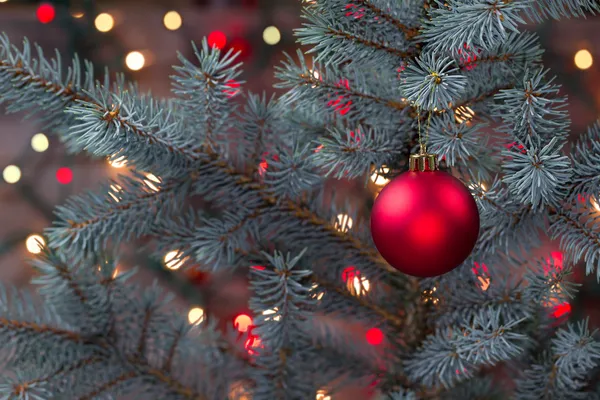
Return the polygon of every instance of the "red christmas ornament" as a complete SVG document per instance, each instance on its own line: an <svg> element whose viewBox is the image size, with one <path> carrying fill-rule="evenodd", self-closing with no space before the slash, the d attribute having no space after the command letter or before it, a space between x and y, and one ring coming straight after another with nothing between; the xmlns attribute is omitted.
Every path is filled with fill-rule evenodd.
<svg viewBox="0 0 600 400"><path fill-rule="evenodd" d="M374 242L381 255L395 268L406 274L419 277L431 277L445 274L460 265L470 254L478 238L480 221L476 203L467 188L457 179L445 172L437 170L437 160L434 154L418 154L410 156L410 171L401 175L390 182L380 193L375 201L371 216L371 231Z"/></svg>

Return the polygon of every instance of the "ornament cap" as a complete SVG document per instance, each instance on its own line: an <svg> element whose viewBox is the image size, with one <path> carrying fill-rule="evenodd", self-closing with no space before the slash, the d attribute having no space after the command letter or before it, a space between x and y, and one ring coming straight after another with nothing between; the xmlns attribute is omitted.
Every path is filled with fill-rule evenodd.
<svg viewBox="0 0 600 400"><path fill-rule="evenodd" d="M437 154L421 153L410 155L409 162L409 170L414 172L415 171L419 171L423 172L428 171L435 171L438 169L437 158Z"/></svg>

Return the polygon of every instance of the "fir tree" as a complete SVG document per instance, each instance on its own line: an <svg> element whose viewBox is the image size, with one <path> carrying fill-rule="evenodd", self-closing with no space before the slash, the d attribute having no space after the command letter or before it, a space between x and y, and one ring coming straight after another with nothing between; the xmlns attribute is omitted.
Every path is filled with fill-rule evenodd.
<svg viewBox="0 0 600 400"><path fill-rule="evenodd" d="M584 260L587 272L600 275L600 237L594 203L600 201L600 125L595 125L566 151L569 126L565 97L541 63L542 50L535 35L522 30L524 23L562 17L581 17L600 8L593 0L494 1L490 0L408 1L376 0L317 0L304 6L305 26L296 32L300 43L311 46L315 59L308 63L302 54L288 57L277 73L284 95L270 98L242 91L235 55L210 48L205 41L195 50L196 60L182 59L173 79L175 97L164 100L142 92L123 78L95 80L92 65L77 59L65 66L58 55L48 60L39 48L13 46L5 35L0 42L0 98L10 112L25 112L38 118L74 152L127 161L133 171L95 192L74 197L57 209L55 224L46 231L48 247L34 263L41 301L26 292L4 289L0 293L0 346L4 363L0 394L3 399L80 399L130 397L148 399L225 399L236 381L246 381L254 399L314 399L323 387L335 399L336 389L351 380L377 389L384 399L595 399L600 346L586 320L557 327L547 309L576 295L576 285L568 280L573 265ZM363 219L368 203L353 210L325 189L326 177L366 180L375 169L390 179L406 170L406 156L415 150L420 128L430 133L430 149L445 159L445 168L464 181L477 201L481 217L481 236L471 256L461 267L439 278L417 279L395 271L377 254ZM249 355L242 341L208 321L190 326L157 285L142 289L129 282L130 273L112 276L120 243L146 239L143 251L161 255L175 248L181 260L192 260L207 270L247 268L253 293L250 305L255 315ZM527 257L545 234L560 240L564 267ZM373 347L338 325L339 320L383 333L382 345ZM340 278L351 265L370 283L350 290ZM208 208L192 209L186 199L201 196Z"/></svg>

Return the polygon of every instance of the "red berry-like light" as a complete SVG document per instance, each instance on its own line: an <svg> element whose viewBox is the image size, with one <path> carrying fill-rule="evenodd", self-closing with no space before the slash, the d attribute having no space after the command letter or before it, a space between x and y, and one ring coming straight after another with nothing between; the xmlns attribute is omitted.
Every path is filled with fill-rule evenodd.
<svg viewBox="0 0 600 400"><path fill-rule="evenodd" d="M221 49L223 49L224 48L227 41L227 39L224 33L220 31L214 31L209 34L208 38L208 42L209 46L214 47Z"/></svg>
<svg viewBox="0 0 600 400"><path fill-rule="evenodd" d="M49 23L54 20L56 14L55 9L53 5L48 3L43 3L38 6L36 13L37 18L41 23L45 24Z"/></svg>
<svg viewBox="0 0 600 400"><path fill-rule="evenodd" d="M234 323L234 328L238 330L240 332L245 332L249 329L253 322L251 317L245 314L240 314L235 318Z"/></svg>
<svg viewBox="0 0 600 400"><path fill-rule="evenodd" d="M73 174L70 168L64 167L57 169L56 176L56 178L59 183L65 185L71 183L71 182L73 178Z"/></svg>
<svg viewBox="0 0 600 400"><path fill-rule="evenodd" d="M384 338L383 332L380 329L376 328L372 328L366 332L366 339L369 344L374 345L378 345L382 343Z"/></svg>

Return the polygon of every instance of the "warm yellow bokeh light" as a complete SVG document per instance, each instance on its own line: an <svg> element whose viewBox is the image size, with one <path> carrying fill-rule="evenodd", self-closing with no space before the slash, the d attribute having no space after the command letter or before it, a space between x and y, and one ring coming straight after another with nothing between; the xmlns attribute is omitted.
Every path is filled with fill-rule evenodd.
<svg viewBox="0 0 600 400"><path fill-rule="evenodd" d="M174 250L169 252L164 256L164 259L165 265L168 269L172 270L176 270L180 268L187 260L187 257L186 257L182 259L181 256L182 255L179 250Z"/></svg>
<svg viewBox="0 0 600 400"><path fill-rule="evenodd" d="M37 133L32 137L31 142L31 146L35 152L43 152L47 150L49 146L49 141L46 135L42 133Z"/></svg>
<svg viewBox="0 0 600 400"><path fill-rule="evenodd" d="M3 178L7 183L12 184L16 183L20 180L21 176L21 172L20 168L14 165L8 165L3 171Z"/></svg>
<svg viewBox="0 0 600 400"><path fill-rule="evenodd" d="M160 179L154 175L149 173L150 174L146 174L146 178L149 178L144 181L148 187L157 192L160 190L153 182L157 183L161 183Z"/></svg>
<svg viewBox="0 0 600 400"><path fill-rule="evenodd" d="M125 61L126 65L130 70L135 71L141 70L144 67L145 63L145 58L143 54L141 52L137 51L132 51L127 54Z"/></svg>
<svg viewBox="0 0 600 400"><path fill-rule="evenodd" d="M266 43L270 45L274 45L280 42L281 38L281 34L277 27L273 26L268 26L263 32L263 39Z"/></svg>
<svg viewBox="0 0 600 400"><path fill-rule="evenodd" d="M356 295L360 295L364 294L370 290L370 283L367 278L358 276L354 276L354 278L348 280L347 285L351 293Z"/></svg>
<svg viewBox="0 0 600 400"><path fill-rule="evenodd" d="M188 319L190 324L198 325L199 324L204 320L204 311L203 309L198 307L193 307L195 308L191 308L188 314Z"/></svg>
<svg viewBox="0 0 600 400"><path fill-rule="evenodd" d="M596 211L600 211L600 205L593 197L591 200L592 207L593 206Z"/></svg>
<svg viewBox="0 0 600 400"><path fill-rule="evenodd" d="M390 180L389 179L382 176L382 174L386 174L390 171L389 167L388 167L384 165L382 167L374 171L371 176L371 180L374 184L378 186L382 186L386 185Z"/></svg>
<svg viewBox="0 0 600 400"><path fill-rule="evenodd" d="M577 52L574 57L574 62L577 68L584 70L589 68L592 66L593 62L593 58L591 53L586 49L582 49Z"/></svg>
<svg viewBox="0 0 600 400"><path fill-rule="evenodd" d="M100 13L95 19L95 26L98 31L103 32L109 32L114 26L114 19L111 14L105 13Z"/></svg>
<svg viewBox="0 0 600 400"><path fill-rule="evenodd" d="M331 396L329 396L325 390L318 390L316 394L316 399L314 400L331 400Z"/></svg>
<svg viewBox="0 0 600 400"><path fill-rule="evenodd" d="M456 122L460 124L460 123L467 122L473 119L475 115L475 113L470 107L466 106L460 106L455 109L455 118Z"/></svg>
<svg viewBox="0 0 600 400"><path fill-rule="evenodd" d="M9 1L7 0L0 0L0 3L3 3Z"/></svg>
<svg viewBox="0 0 600 400"><path fill-rule="evenodd" d="M42 236L35 234L31 234L33 235L28 236L26 240L26 247L29 252L33 254L39 254L43 248L40 246L40 242L44 247L45 245L45 241Z"/></svg>
<svg viewBox="0 0 600 400"><path fill-rule="evenodd" d="M85 15L84 12L78 11L77 12L73 12L71 15L75 18L77 19L81 18Z"/></svg>
<svg viewBox="0 0 600 400"><path fill-rule="evenodd" d="M346 214L339 214L336 221L335 226L338 231L345 232L352 228L353 222L352 218Z"/></svg>
<svg viewBox="0 0 600 400"><path fill-rule="evenodd" d="M276 307L275 307L276 308L264 310L262 314L266 316L268 315L272 315L274 316L272 317L266 318L266 320L280 321L281 319L281 315L273 315L276 314L278 310Z"/></svg>
<svg viewBox="0 0 600 400"><path fill-rule="evenodd" d="M108 161L112 168L120 168L124 167L127 163L125 156L121 156L117 158L112 160L110 160Z"/></svg>
<svg viewBox="0 0 600 400"><path fill-rule="evenodd" d="M163 21L165 27L170 30L176 30L180 28L182 24L182 18L180 14L178 12L174 11L170 11L165 14Z"/></svg>

